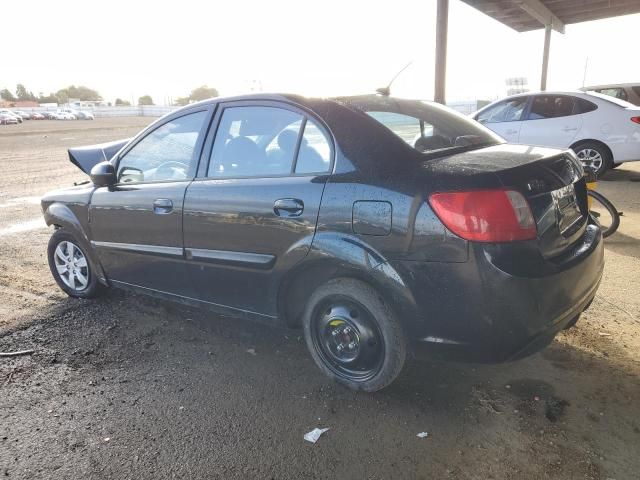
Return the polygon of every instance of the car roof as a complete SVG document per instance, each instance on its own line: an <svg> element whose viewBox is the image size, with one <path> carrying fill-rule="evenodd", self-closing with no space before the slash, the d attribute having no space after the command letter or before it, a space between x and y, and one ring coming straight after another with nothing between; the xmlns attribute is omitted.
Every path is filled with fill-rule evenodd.
<svg viewBox="0 0 640 480"><path fill-rule="evenodd" d="M584 91L596 89L613 88L620 88L629 87L640 86L640 83L614 83L610 84L603 84L583 87L579 89Z"/></svg>

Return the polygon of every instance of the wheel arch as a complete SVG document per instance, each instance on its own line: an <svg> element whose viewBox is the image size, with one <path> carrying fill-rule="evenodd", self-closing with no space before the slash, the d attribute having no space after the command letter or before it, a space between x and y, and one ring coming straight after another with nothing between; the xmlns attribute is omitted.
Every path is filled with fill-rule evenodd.
<svg viewBox="0 0 640 480"><path fill-rule="evenodd" d="M416 317L416 302L410 290L406 285L399 274L384 257L354 237L340 237L331 235L332 238L315 238L311 251L305 259L284 276L279 286L277 299L278 315L285 325L292 328L300 327L304 308L310 296L316 288L334 278L350 278L358 280L372 287L395 312L404 324Z"/></svg>
<svg viewBox="0 0 640 480"><path fill-rule="evenodd" d="M569 148L575 151L575 148L582 144L587 143L594 143L599 145L603 147L608 153L612 163L615 163L614 155L610 147L604 142L600 140L585 138L587 139L582 139L574 142Z"/></svg>
<svg viewBox="0 0 640 480"><path fill-rule="evenodd" d="M107 285L108 283L104 270L99 260L92 247L88 233L75 212L66 204L59 202L53 202L45 208L44 215L45 223L49 226L53 226L57 229L62 229L74 236L84 249L90 261L94 267L100 282Z"/></svg>

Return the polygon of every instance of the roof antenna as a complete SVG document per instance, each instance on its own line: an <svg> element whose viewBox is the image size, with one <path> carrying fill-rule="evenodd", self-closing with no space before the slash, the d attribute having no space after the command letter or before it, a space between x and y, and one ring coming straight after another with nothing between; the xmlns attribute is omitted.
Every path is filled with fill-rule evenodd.
<svg viewBox="0 0 640 480"><path fill-rule="evenodd" d="M413 60L406 65L394 76L386 87L382 87L377 89L376 90L377 93L383 96L389 97L391 93L390 87L400 74L406 70L413 62Z"/></svg>

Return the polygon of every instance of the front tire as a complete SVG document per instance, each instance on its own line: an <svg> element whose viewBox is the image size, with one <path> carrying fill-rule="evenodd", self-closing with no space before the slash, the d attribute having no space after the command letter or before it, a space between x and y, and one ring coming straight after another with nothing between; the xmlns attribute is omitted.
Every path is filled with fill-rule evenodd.
<svg viewBox="0 0 640 480"><path fill-rule="evenodd" d="M608 149L599 143L587 141L579 144L572 148L583 165L583 166L592 168L598 178L605 174L608 169L612 168L613 162L611 154Z"/></svg>
<svg viewBox="0 0 640 480"><path fill-rule="evenodd" d="M389 385L399 375L405 362L407 346L406 338L400 322L389 306L372 287L356 279L342 278L332 280L317 288L308 300L303 316L305 339L314 362L326 375L350 389L371 392L377 391Z"/></svg>
<svg viewBox="0 0 640 480"><path fill-rule="evenodd" d="M59 287L71 297L84 298L92 298L98 294L100 285L92 265L86 252L74 236L63 230L59 229L54 232L48 244L48 261L51 272Z"/></svg>

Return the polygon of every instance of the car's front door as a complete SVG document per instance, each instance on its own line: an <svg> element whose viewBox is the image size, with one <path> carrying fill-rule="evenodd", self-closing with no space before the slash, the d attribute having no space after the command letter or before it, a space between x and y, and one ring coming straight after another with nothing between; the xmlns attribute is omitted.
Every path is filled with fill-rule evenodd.
<svg viewBox="0 0 640 480"><path fill-rule="evenodd" d="M488 127L510 143L519 143L520 131L522 124L522 116L526 108L528 97L522 96L505 100L481 112L476 116L476 120Z"/></svg>
<svg viewBox="0 0 640 480"><path fill-rule="evenodd" d="M182 215L184 195L189 182L194 178L204 139L207 120L211 113L207 107L163 122L145 135L117 159L117 184L110 188L98 188L93 194L90 207L91 240L109 280L175 294L188 295L191 289L185 273L182 237Z"/></svg>
<svg viewBox="0 0 640 480"><path fill-rule="evenodd" d="M575 106L574 97L566 95L534 95L530 107L521 128L519 143L560 148L566 148L571 145L582 125L582 118Z"/></svg>
<svg viewBox="0 0 640 480"><path fill-rule="evenodd" d="M215 304L272 316L276 314L276 297L274 289L282 273L304 258L310 247L315 230L322 193L331 168L332 146L326 131L319 121L288 105L277 102L252 103L236 102L222 105L215 117L218 125L215 137L211 136L205 145L205 152L211 152L208 166L187 189L184 210L184 242L190 278L198 285L199 299Z"/></svg>

